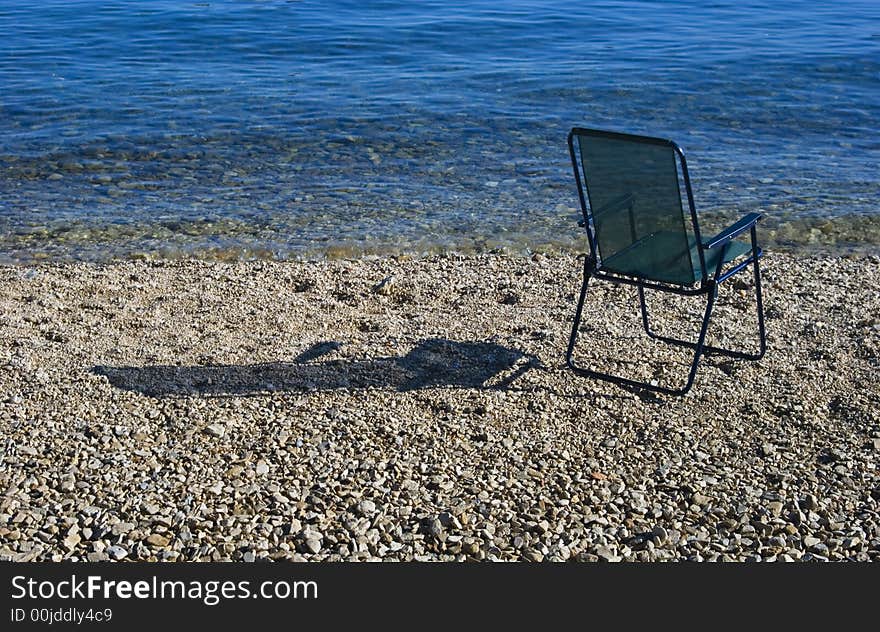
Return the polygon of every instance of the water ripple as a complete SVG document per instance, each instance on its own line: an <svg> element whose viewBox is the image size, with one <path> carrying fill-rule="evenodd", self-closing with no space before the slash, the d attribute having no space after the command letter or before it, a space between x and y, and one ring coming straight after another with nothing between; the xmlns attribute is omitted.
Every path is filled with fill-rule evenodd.
<svg viewBox="0 0 880 632"><path fill-rule="evenodd" d="M0 5L0 228L7 260L38 254L89 258L139 252L200 252L221 242L236 252L255 250L294 257L332 246L373 252L382 243L404 248L523 247L573 243L574 192L563 138L574 123L672 137L688 148L700 207L724 217L759 208L770 214L770 226L802 226L802 242L844 247L876 243L880 101L880 4L865 0L847 0L822 6L807 0L702 3L698 1L465 1L299 2L231 0L215 2L50 0L40 3L11 0ZM848 236L816 226L827 217L847 218ZM795 228L779 228L779 243L798 244Z"/></svg>

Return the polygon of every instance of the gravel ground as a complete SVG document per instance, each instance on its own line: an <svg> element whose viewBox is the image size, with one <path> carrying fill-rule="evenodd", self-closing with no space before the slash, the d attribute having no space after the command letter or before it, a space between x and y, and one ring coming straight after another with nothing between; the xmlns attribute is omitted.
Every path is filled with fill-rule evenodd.
<svg viewBox="0 0 880 632"><path fill-rule="evenodd" d="M763 260L769 351L759 363L707 356L691 393L683 398L651 397L571 374L562 363L579 283L580 262L569 256L488 256L284 263L130 262L106 265L64 264L0 268L0 438L0 560L582 560L871 560L880 558L880 258L795 257L773 253ZM687 367L686 353L646 338L640 327L634 290L597 283L588 300L579 361L659 383L682 383ZM723 287L709 342L754 349L756 338L749 274ZM693 335L703 307L699 299L651 299L652 314L662 332Z"/></svg>

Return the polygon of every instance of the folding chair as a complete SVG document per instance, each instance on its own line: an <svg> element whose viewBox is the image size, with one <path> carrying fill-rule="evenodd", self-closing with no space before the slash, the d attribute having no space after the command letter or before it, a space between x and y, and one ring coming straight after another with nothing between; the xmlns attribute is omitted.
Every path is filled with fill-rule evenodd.
<svg viewBox="0 0 880 632"><path fill-rule="evenodd" d="M742 359L759 360L765 354L766 344L759 264L762 251L757 242L756 225L762 215L751 212L709 240L702 240L684 153L675 142L657 138L574 127L569 134L568 143L583 216L580 225L586 229L590 254L584 257L583 281L566 355L566 363L576 373L626 386L674 395L685 395L693 384L701 354L711 352ZM643 327L648 336L669 343L692 348L694 355L685 387L678 389L626 378L578 366L573 359L589 282L592 277L637 287ZM720 283L753 264L760 345L759 351L753 354L705 345L707 330ZM688 296L706 296L706 306L698 339L694 342L657 334L651 330L645 296L646 289ZM683 210L679 174L680 169L690 213ZM751 238L750 244L734 240L748 231Z"/></svg>

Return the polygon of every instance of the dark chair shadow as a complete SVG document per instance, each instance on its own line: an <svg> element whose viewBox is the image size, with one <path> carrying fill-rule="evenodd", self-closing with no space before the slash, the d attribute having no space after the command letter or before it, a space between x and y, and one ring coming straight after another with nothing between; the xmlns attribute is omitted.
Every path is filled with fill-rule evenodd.
<svg viewBox="0 0 880 632"><path fill-rule="evenodd" d="M289 362L277 362L249 365L166 366L95 366L92 373L106 376L113 386L155 397L195 395L224 396L245 396L270 391L308 392L341 389L380 388L407 391L438 387L481 388L503 389L528 370L539 365L538 359L522 352L489 342L462 342L443 339L429 339L421 342L404 356L357 360L316 360L339 349L341 345L334 341L317 343Z"/></svg>

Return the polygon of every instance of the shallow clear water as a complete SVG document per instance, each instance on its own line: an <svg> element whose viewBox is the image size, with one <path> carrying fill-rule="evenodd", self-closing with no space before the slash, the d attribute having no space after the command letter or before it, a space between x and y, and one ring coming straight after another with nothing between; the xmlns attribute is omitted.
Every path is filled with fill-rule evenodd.
<svg viewBox="0 0 880 632"><path fill-rule="evenodd" d="M322 2L314 1L123 2L2 0L0 15L0 259L16 261L43 257L100 259L118 256L294 257L405 250L578 247L577 202L564 138L573 124L671 137L687 149L699 208L718 221L757 208L767 212L766 233L777 244L875 249L879 241L880 3L871 0L760 2L683 0L648 2L535 1Z"/></svg>

